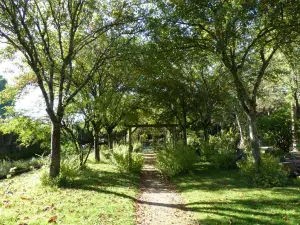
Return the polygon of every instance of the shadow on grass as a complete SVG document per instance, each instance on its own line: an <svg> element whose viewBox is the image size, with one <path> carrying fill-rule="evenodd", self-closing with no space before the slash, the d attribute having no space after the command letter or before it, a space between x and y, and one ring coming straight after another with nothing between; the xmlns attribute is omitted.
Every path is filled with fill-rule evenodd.
<svg viewBox="0 0 300 225"><path fill-rule="evenodd" d="M265 187L258 187L253 185L248 178L242 176L237 169L231 169L227 170L217 169L211 165L207 163L199 163L197 169L190 174L179 177L172 179L172 182L176 184L184 183L182 189L187 190L193 190L214 191L236 189L259 189ZM290 185L284 187L284 192L288 194L300 194L300 190L288 189L290 187L294 187L291 182ZM274 190L274 192L281 192L283 188L279 187L277 188L267 188L270 190Z"/></svg>
<svg viewBox="0 0 300 225"><path fill-rule="evenodd" d="M236 170L227 170L222 171L214 168L208 164L199 164L197 170L190 174L172 179L181 192L190 192L195 195L195 199L202 199L199 201L192 201L194 196L190 196L190 202L184 205L189 210L195 212L200 213L202 219L199 219L199 224L297 224L297 221L300 221L300 188L294 186L271 188L257 188L251 185L248 180L244 177ZM197 195L206 195L211 196L215 195L210 202L211 197L198 197ZM232 193L239 194L231 196ZM206 215L207 218L203 219Z"/></svg>
<svg viewBox="0 0 300 225"><path fill-rule="evenodd" d="M89 187L99 187L103 188L112 187L125 187L138 186L139 180L139 174L129 173L114 172L94 170L94 169L88 167L84 169L80 171L80 172L76 178L68 181L62 186L63 188L74 189L85 189Z"/></svg>
<svg viewBox="0 0 300 225"><path fill-rule="evenodd" d="M227 202L226 201L215 203L217 202L195 202L185 205L190 211L202 213L207 215L207 219L200 219L199 222L201 224L297 224L300 218L299 214L293 214L287 211L290 209L293 211L295 202L296 201L292 202L288 200L279 200L267 202L263 202L244 200L237 200L233 201ZM272 211L275 209L280 209L282 210ZM299 200L296 204L300 204Z"/></svg>
<svg viewBox="0 0 300 225"><path fill-rule="evenodd" d="M206 200L204 201L196 201L185 204L164 204L155 202L141 201L134 197L124 193L124 190L120 191L109 188L112 187L138 187L139 183L139 175L137 174L100 171L87 168L73 181L65 186L65 188L87 190L116 196L129 199L138 203L166 207L207 214L207 218L199 220L199 224L288 224L288 220L291 216L291 212L296 211L298 205L298 212L290 224L294 224L298 219L300 222L300 214L299 210L300 206L300 189L292 188L273 188L268 190L275 193L272 198L268 197L255 196L250 199L237 199L213 201ZM208 163L200 166L194 173L173 179L174 184L179 184L178 186L181 191L189 191L198 190L200 194L202 191L207 192L215 192L217 196L219 191L227 191L231 189L238 191L242 189L245 192L257 189L249 185L248 181L239 174L237 170L222 171L214 169ZM276 194L281 195L285 194L286 198L277 198Z"/></svg>

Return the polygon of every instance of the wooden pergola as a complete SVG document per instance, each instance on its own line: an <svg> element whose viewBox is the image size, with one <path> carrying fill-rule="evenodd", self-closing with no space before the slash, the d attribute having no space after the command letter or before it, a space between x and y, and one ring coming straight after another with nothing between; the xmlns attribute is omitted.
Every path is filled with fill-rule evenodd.
<svg viewBox="0 0 300 225"><path fill-rule="evenodd" d="M129 134L129 148L128 161L129 167L131 170L132 164L132 157L131 157L133 149L132 140L132 134L139 128L172 128L173 142L174 147L175 145L175 135L176 127L180 126L177 124L136 124L134 125L126 125L127 128L128 126Z"/></svg>

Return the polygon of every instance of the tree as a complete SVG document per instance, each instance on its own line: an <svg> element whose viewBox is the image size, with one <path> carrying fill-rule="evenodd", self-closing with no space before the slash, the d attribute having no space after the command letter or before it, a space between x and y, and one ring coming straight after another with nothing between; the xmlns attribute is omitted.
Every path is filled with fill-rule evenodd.
<svg viewBox="0 0 300 225"><path fill-rule="evenodd" d="M78 93L89 81L105 60L110 43L116 39L112 37L109 42L101 42L101 49L95 42L105 34L113 27L119 27L125 24L125 19L130 19L129 13L126 9L126 4L110 3L90 0L86 1L82 0L69 0L65 1L59 0L33 1L25 0L5 0L0 2L0 36L6 40L8 45L13 47L14 50L22 53L26 62L34 73L46 104L46 110L52 124L51 143L50 177L55 177L59 175L60 167L60 154L61 122L63 118L65 109ZM75 60L79 57L88 57L84 55L88 51L96 56L91 67L86 68L82 68L76 65ZM79 87L72 88L74 80L74 73L80 69L85 69L85 78Z"/></svg>
<svg viewBox="0 0 300 225"><path fill-rule="evenodd" d="M0 120L4 115L4 114L6 111L5 107L6 107L12 104L12 101L10 100L6 100L8 99L2 96L0 98ZM5 94L4 91L6 88L7 83L6 79L4 79L0 74L0 92L3 92L0 94Z"/></svg>
<svg viewBox="0 0 300 225"><path fill-rule="evenodd" d="M103 67L101 71L97 71L92 79L81 92L74 103L78 108L80 113L84 116L85 120L89 121L93 129L95 160L100 162L99 144L99 140L101 129L105 129L106 131L109 149L113 149L113 139L112 135L115 128L123 121L126 116L137 108L138 104L134 97L129 94L130 90L129 86L134 82L133 72L131 67L129 65L129 58L133 56L133 52L127 48L132 40L130 38L118 41L118 47L113 48L117 51L113 55L113 57L110 61L110 63Z"/></svg>
<svg viewBox="0 0 300 225"><path fill-rule="evenodd" d="M296 2L281 2L278 4L274 2L258 1L245 1L223 2L222 1L203 1L199 4L193 1L184 2L182 1L171 1L167 3L160 2L159 7L166 22L154 29L154 34L160 34L160 38L154 38L159 44L172 42L175 49L199 49L201 53L204 51L212 53L220 59L227 69L229 76L233 83L239 101L248 119L249 131L252 153L258 172L261 164L261 159L256 121L257 111L256 107L257 101L257 97L262 81L266 75L270 64L273 57L281 45L292 41L297 34L299 23L299 4L293 4ZM150 25L157 22L155 17L150 20Z"/></svg>

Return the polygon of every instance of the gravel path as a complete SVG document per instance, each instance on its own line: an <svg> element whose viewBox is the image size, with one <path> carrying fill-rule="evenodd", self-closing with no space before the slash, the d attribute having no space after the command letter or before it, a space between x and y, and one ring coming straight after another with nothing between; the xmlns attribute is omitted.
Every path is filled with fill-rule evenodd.
<svg viewBox="0 0 300 225"><path fill-rule="evenodd" d="M182 225L190 225L194 224L191 212L187 211L184 205L181 197L175 190L174 186L169 182L161 177L155 168L155 153L148 153L144 155L145 159L145 163L144 167L142 171L141 180L141 191L139 199L137 202L136 219L136 224L147 225L167 225L171 224Z"/></svg>

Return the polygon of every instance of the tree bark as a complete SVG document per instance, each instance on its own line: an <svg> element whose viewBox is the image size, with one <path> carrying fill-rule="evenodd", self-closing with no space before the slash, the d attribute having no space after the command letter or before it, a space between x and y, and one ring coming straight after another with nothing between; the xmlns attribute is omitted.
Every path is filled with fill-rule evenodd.
<svg viewBox="0 0 300 225"><path fill-rule="evenodd" d="M187 113L184 107L183 112L183 128L182 126L183 130L183 141L184 145L187 145Z"/></svg>
<svg viewBox="0 0 300 225"><path fill-rule="evenodd" d="M240 139L239 147L242 148L246 147L245 146L245 141L244 136L243 129L240 119L238 115L238 113L236 113L236 118L238 129L239 129Z"/></svg>
<svg viewBox="0 0 300 225"><path fill-rule="evenodd" d="M209 142L209 141L208 127L207 126L203 124L204 139L205 142Z"/></svg>
<svg viewBox="0 0 300 225"><path fill-rule="evenodd" d="M296 106L292 100L291 105L291 123L292 139L292 151L297 151L297 127L296 123L297 117Z"/></svg>
<svg viewBox="0 0 300 225"><path fill-rule="evenodd" d="M52 122L51 144L51 153L50 172L50 177L53 178L57 177L59 175L60 171L60 149L61 131L61 126L60 122Z"/></svg>
<svg viewBox="0 0 300 225"><path fill-rule="evenodd" d="M108 133L107 138L108 136L108 146L109 150L113 151L113 142L112 133Z"/></svg>
<svg viewBox="0 0 300 225"><path fill-rule="evenodd" d="M132 142L132 131L130 127L129 129L129 142L128 157L128 167L129 171L131 170L132 166L132 153L133 149Z"/></svg>
<svg viewBox="0 0 300 225"><path fill-rule="evenodd" d="M256 117L256 113L252 112L247 115L248 116L249 124L249 133L251 146L252 154L254 160L256 165L257 170L260 170L261 162L261 154L259 146L259 141L258 134Z"/></svg>
<svg viewBox="0 0 300 225"><path fill-rule="evenodd" d="M94 136L93 134L94 138L94 144L93 142L94 146L95 160L95 161L99 162L100 160L100 156L99 141L99 132L96 130L94 130Z"/></svg>

